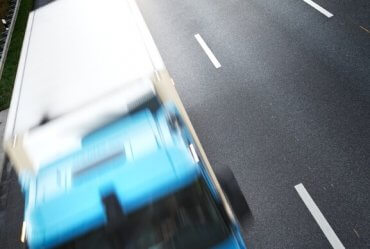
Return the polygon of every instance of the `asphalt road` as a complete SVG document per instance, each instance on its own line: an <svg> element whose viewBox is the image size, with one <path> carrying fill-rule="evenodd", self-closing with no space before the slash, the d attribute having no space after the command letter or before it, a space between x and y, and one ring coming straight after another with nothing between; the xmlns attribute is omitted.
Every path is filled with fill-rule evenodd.
<svg viewBox="0 0 370 249"><path fill-rule="evenodd" d="M213 167L229 166L233 170L253 212L254 222L246 227L246 238L250 248L333 248L294 188L299 183L303 184L340 240L346 248L370 248L370 42L370 1L329 1L319 0L315 2L333 14L330 19L303 1L283 0L279 1L265 0L186 0L138 0L140 8L168 69L173 77L177 88ZM193 35L199 33L220 63L220 67L216 69Z"/></svg>
<svg viewBox="0 0 370 249"><path fill-rule="evenodd" d="M227 1L213 0L138 0L139 6L179 92L212 165L217 168L228 166L232 169L246 197L253 213L254 222L246 225L246 237L249 248L331 248L331 245L294 188L299 183L303 184L340 240L346 248L370 248L370 30L370 3L366 1L314 1L335 16L328 18L301 0L231 0ZM0 248L22 248L19 242L20 222L22 218L22 201L14 174L8 174L7 185L0 186L0 194L7 193L7 210L0 210L0 218L5 222ZM215 68L193 35L199 33L220 63L221 68Z"/></svg>

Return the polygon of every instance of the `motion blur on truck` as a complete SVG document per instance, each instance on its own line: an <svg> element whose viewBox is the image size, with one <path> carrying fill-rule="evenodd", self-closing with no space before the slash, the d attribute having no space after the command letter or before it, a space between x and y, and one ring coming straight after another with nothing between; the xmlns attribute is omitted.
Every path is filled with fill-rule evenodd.
<svg viewBox="0 0 370 249"><path fill-rule="evenodd" d="M19 66L16 83L7 126L4 147L10 160L15 168L25 197L25 211L21 239L30 249L53 248L99 249L136 248L245 248L242 223L250 214L246 201L231 171L225 167L216 174L209 163L184 107L176 91L173 80L167 71L134 0L110 0L110 7L118 12L110 12L110 17L116 13L115 21L122 17L123 43L117 48L133 57L122 57L127 74L117 73L116 82L110 81L105 84L94 82L95 77L82 74L73 67L68 68L68 80L60 84L60 78L66 76L57 70L48 71L48 82L32 80L32 76L39 77L37 66L22 70L28 63L41 63L31 45L38 42L47 49L55 49L52 36L45 36L45 40L35 38L56 23L66 21L59 9L74 11L82 16L73 21L74 25L85 15L77 10L86 6L98 12L100 4L97 0L59 0L31 13L50 20L50 24L32 22L25 41L27 49L22 50L23 59ZM38 86L54 96L52 100L34 98L35 92L24 90ZM58 66L62 65L60 61L74 59L65 55L70 49L67 41L64 45L65 53L58 53ZM42 111L32 116L23 115L31 106ZM84 62L95 65L97 59L92 52ZM89 92L89 87L93 88L94 84L101 90ZM78 83L73 82L73 75L80 78ZM27 106L16 101L31 101ZM78 25L90 25L85 20ZM40 122L34 125L35 115ZM93 22L93 15L85 16ZM32 50L34 56L25 56ZM89 45L94 50L94 42ZM118 15L124 11L127 15ZM59 92L53 92L57 86ZM37 39L31 44L30 39ZM102 75L108 71L101 70Z"/></svg>

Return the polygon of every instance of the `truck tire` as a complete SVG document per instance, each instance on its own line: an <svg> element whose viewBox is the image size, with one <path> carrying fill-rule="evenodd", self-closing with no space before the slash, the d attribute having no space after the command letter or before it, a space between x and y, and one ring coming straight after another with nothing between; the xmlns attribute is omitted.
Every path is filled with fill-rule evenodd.
<svg viewBox="0 0 370 249"><path fill-rule="evenodd" d="M240 223L243 223L252 216L251 211L247 202L240 188L234 175L231 170L227 167L223 167L222 169L216 171L216 175L219 182L234 212Z"/></svg>

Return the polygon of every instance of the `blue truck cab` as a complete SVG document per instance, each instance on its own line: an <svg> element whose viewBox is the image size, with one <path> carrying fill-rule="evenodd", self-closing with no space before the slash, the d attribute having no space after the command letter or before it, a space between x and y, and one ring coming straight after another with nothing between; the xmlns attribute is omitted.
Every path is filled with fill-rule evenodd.
<svg viewBox="0 0 370 249"><path fill-rule="evenodd" d="M197 149L189 132L174 104L166 103L153 110L149 108L143 108L120 118L90 133L84 137L80 148L42 167L36 177L23 177L23 183L26 200L25 217L28 247L32 249L47 248L95 248L99 249L132 248L246 248L239 223L230 217L220 198L220 194L202 161L197 154Z"/></svg>

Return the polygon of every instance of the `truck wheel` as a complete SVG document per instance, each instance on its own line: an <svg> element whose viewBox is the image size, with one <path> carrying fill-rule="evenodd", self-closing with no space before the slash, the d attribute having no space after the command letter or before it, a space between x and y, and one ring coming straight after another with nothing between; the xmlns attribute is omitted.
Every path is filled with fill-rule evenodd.
<svg viewBox="0 0 370 249"><path fill-rule="evenodd" d="M216 171L217 178L224 192L227 197L236 216L241 223L245 222L249 218L252 216L251 211L243 194L236 180L234 175L228 167L224 167L220 170Z"/></svg>

